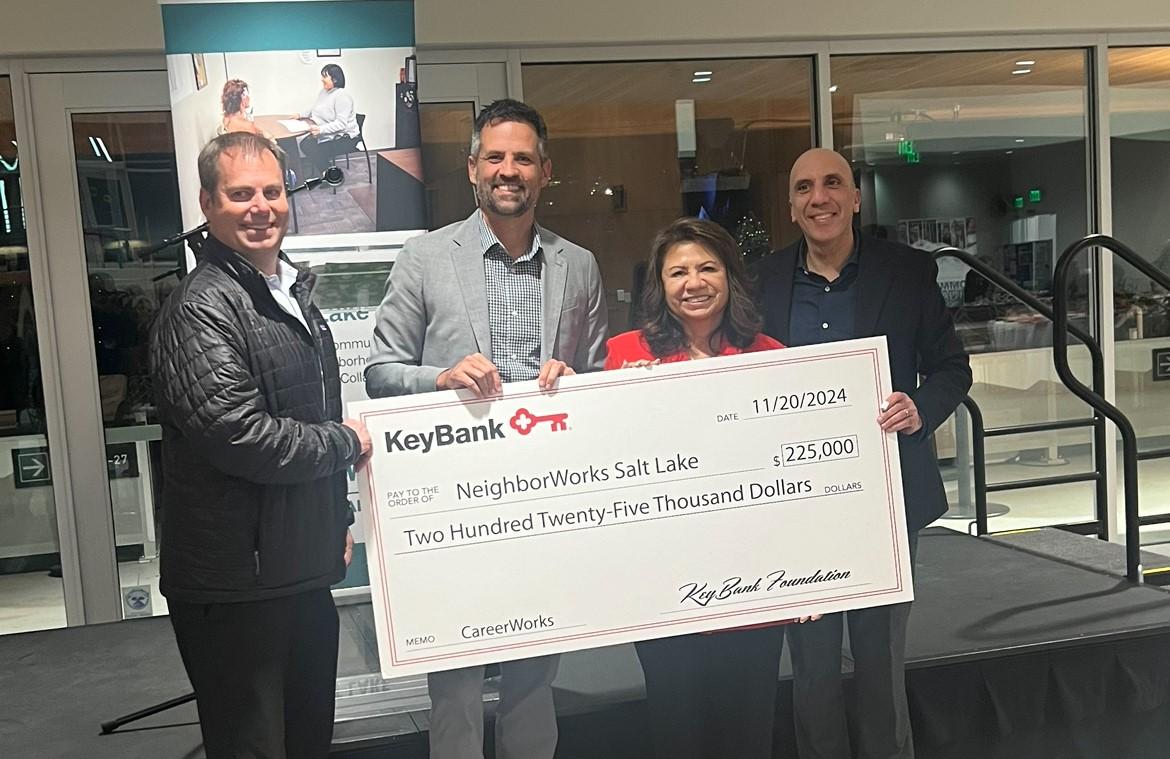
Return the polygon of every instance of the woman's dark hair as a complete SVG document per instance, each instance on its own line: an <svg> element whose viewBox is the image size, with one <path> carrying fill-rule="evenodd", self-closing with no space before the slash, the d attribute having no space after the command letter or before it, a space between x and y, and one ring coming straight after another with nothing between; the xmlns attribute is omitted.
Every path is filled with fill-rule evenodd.
<svg viewBox="0 0 1170 759"><path fill-rule="evenodd" d="M336 88L344 88L346 83L344 72L338 64L326 64L321 71L321 74L329 76Z"/></svg>
<svg viewBox="0 0 1170 759"><path fill-rule="evenodd" d="M224 85L221 96L222 111L225 116L229 116L240 112L243 98L248 89L247 83L239 79L229 79Z"/></svg>
<svg viewBox="0 0 1170 759"><path fill-rule="evenodd" d="M724 267L728 285L728 298L721 324L711 336L710 350L717 351L723 343L742 349L748 347L761 330L763 321L755 307L752 296L752 285L737 244L727 231L712 221L686 217L674 221L657 235L652 245L641 306L641 328L652 353L659 358L675 354L688 348L685 331L680 321L668 308L662 277L665 258L676 245L689 242L700 246L714 255Z"/></svg>

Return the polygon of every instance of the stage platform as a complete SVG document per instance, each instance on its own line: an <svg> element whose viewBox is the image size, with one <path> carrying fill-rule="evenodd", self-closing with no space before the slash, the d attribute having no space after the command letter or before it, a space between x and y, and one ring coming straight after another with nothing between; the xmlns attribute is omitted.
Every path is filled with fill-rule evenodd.
<svg viewBox="0 0 1170 759"><path fill-rule="evenodd" d="M1098 757L1145 759L1170 755L1170 591L1157 586L1132 586L1123 579L1123 548L1051 528L978 538L935 527L921 534L908 650L908 683L919 758ZM194 705L189 704L100 737L99 723L189 691L167 619L144 620L0 637L0 756L17 759L202 758ZM342 607L343 628L335 757L425 757L427 712L424 678L385 684L377 676L370 608L361 604ZM557 757L646 757L641 675L631 645L565 655L555 686L563 734ZM791 757L787 668L782 671L776 757ZM375 706L383 716L363 719Z"/></svg>

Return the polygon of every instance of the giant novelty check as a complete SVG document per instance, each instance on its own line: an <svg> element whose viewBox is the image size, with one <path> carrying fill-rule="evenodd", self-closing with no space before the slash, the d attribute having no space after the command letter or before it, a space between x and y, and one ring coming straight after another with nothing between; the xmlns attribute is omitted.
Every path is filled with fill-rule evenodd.
<svg viewBox="0 0 1170 759"><path fill-rule="evenodd" d="M554 393L542 393L533 381L505 385L502 397L479 401L449 391L350 404L350 414L362 418L374 440L374 454L361 479L376 626L383 674L390 677L784 619L912 600L896 435L883 433L876 422L879 406L891 391L885 338L870 339L566 377Z"/></svg>

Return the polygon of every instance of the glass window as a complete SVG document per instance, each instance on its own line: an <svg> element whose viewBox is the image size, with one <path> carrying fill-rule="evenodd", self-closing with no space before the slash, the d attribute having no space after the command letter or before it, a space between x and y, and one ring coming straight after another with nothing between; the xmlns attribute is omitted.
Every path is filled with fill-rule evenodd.
<svg viewBox="0 0 1170 759"><path fill-rule="evenodd" d="M1170 215L1166 210L1170 198L1170 84L1170 47L1113 49L1109 54L1113 235L1166 274L1170 274ZM1136 429L1142 450L1170 448L1170 383L1157 378L1170 376L1170 293L1140 272L1115 257L1114 261L1116 388L1118 406L1126 413ZM1170 465L1165 457L1140 463L1142 512L1148 514L1167 511L1164 497Z"/></svg>
<svg viewBox="0 0 1170 759"><path fill-rule="evenodd" d="M1053 264L1061 251L1090 231L1087 58L1084 50L1021 50L1016 51L834 56L831 65L834 145L852 162L863 195L859 224L869 234L903 241L926 251L952 245L986 262L1046 304L1051 304ZM1088 408L1062 386L1052 367L1050 322L997 289L955 259L939 260L939 282L972 358L975 383L970 394L980 405L988 428L1090 416ZM988 438L989 482L1087 471L1093 467L1087 431L1075 429L1034 435ZM992 529L1092 519L1092 499L1068 500L1054 513L1034 491L1008 492L1012 511ZM1090 281L1085 263L1070 288L1074 318L1087 328ZM966 444L947 423L936 436L940 458L950 459ZM1089 377L1087 353L1076 347L1069 353L1080 376Z"/></svg>
<svg viewBox="0 0 1170 759"><path fill-rule="evenodd" d="M680 215L705 215L724 225L739 242L746 257L757 257L796 239L799 230L790 221L787 205L787 171L796 157L813 144L810 58L525 65L523 69L525 97L547 120L554 179L541 196L540 223L595 252L607 290L611 333L631 329L631 305L637 301L639 275L656 232Z"/></svg>
<svg viewBox="0 0 1170 759"><path fill-rule="evenodd" d="M166 614L166 602L158 590L156 515L161 482L161 428L156 422L148 360L150 326L161 303L178 282L180 246L152 253L149 244L181 231L170 113L162 112L74 114L72 124L101 409L106 435L107 470L113 506L113 521L124 615L128 617Z"/></svg>
<svg viewBox="0 0 1170 759"><path fill-rule="evenodd" d="M476 207L473 189L468 179L467 164L469 141L476 115L474 101L419 103L419 111L422 139L422 158L427 200L427 229L434 230L468 217Z"/></svg>
<svg viewBox="0 0 1170 759"><path fill-rule="evenodd" d="M49 457L37 330L21 183L21 163L18 151L9 77L0 76L0 634L60 627L66 624L52 477Z"/></svg>

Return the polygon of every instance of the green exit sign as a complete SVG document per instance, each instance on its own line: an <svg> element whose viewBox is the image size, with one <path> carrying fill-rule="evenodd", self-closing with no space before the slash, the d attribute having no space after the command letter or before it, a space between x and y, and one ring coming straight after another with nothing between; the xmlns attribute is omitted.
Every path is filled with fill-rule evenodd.
<svg viewBox="0 0 1170 759"><path fill-rule="evenodd" d="M913 141L905 139L901 139L898 144L898 153L907 163L912 164L920 163L921 159L920 155L917 151Z"/></svg>
<svg viewBox="0 0 1170 759"><path fill-rule="evenodd" d="M1028 198L1029 202L1033 204L1040 203L1042 200L1042 193L1041 189L1037 188L1033 188L1028 191Z"/></svg>
<svg viewBox="0 0 1170 759"><path fill-rule="evenodd" d="M1013 207L1016 209L1020 209L1024 208L1024 196L1015 196L1013 199Z"/></svg>

